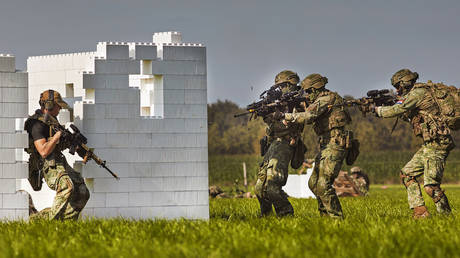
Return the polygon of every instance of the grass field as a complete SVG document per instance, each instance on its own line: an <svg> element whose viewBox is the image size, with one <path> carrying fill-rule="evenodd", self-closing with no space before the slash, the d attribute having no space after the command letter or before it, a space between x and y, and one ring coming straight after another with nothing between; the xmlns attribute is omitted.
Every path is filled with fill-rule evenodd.
<svg viewBox="0 0 460 258"><path fill-rule="evenodd" d="M448 217L436 215L429 219L415 221L411 219L404 189L397 185L384 190L376 186L371 189L371 195L367 198L342 198L341 202L346 216L345 220L335 220L319 217L316 208L316 199L292 199L296 215L291 218L279 219L275 217L258 219L258 204L256 199L219 199L210 201L211 220L207 221L178 220L172 221L159 220L141 221L117 220L91 220L76 222L45 222L35 223L19 222L1 223L0 228L0 257L185 257L460 257L460 222L456 219L459 215L460 199L460 187L456 186L445 187L454 209L453 215ZM429 210L434 212L434 204L426 198Z"/></svg>

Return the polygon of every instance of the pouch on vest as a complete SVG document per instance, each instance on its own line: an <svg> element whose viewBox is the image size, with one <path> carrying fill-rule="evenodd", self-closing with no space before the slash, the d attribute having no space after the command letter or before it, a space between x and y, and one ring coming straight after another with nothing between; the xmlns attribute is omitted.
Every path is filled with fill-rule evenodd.
<svg viewBox="0 0 460 258"><path fill-rule="evenodd" d="M303 163L305 159L305 153L307 152L307 148L300 138L298 140L294 150L293 155L291 159L291 166L293 169L297 169L300 168Z"/></svg>
<svg viewBox="0 0 460 258"><path fill-rule="evenodd" d="M356 139L354 139L353 132L351 131L346 131L346 148L347 152L346 159L346 164L349 165L353 165L353 164L356 160L358 157L360 152L359 150L360 144L358 140Z"/></svg>

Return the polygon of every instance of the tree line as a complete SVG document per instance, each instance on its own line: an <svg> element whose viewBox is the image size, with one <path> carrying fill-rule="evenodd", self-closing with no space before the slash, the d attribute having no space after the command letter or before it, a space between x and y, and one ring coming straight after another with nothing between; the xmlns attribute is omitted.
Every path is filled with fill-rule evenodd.
<svg viewBox="0 0 460 258"><path fill-rule="evenodd" d="M223 101L219 100L217 102L208 104L208 146L210 155L221 154L260 154L259 141L265 133L265 125L261 118L249 121L249 116L234 118L233 115L247 111L233 102L228 100ZM352 118L352 122L349 128L354 131L355 137L359 139L361 152L384 151L414 151L419 147L422 142L420 138L416 138L413 134L410 124L400 120L391 135L390 133L396 119L387 119L377 118L372 114L363 115L357 108L351 107L347 107ZM313 157L317 150L317 138L311 126L311 124L305 127L302 138L308 149L306 157ZM460 145L460 131L452 133L456 143ZM349 96L346 96L347 99L353 99Z"/></svg>

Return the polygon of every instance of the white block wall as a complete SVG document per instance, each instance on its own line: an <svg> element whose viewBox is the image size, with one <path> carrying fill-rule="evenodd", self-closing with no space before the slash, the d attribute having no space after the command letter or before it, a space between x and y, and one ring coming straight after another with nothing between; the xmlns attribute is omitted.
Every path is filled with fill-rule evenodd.
<svg viewBox="0 0 460 258"><path fill-rule="evenodd" d="M95 52L50 56L32 57L28 59L28 69L31 77L29 90L30 112L38 108L38 97L41 92L49 88L57 90L65 97L76 97L73 121L88 138L89 146L95 148L95 153L107 161L108 166L121 177L120 181L115 180L111 175L91 161L85 165L76 162L74 168L82 172L91 191L91 197L84 211L87 216L102 217L153 218L175 218L179 217L209 219L208 188L206 51L202 44L179 44L180 34L166 32L159 42L142 43L106 42L99 43ZM141 98L150 100L153 111L141 117ZM66 95L65 90L71 83L74 87L74 96ZM61 62L70 66L56 65ZM141 88L150 83L150 88ZM173 40L167 40L169 34ZM74 156L67 159L74 160Z"/></svg>
<svg viewBox="0 0 460 258"><path fill-rule="evenodd" d="M308 186L308 182L312 174L314 168L310 168L306 170L307 174L297 175L292 174L288 176L288 179L285 186L283 186L283 190L291 197L300 198L316 198L312 191L310 190Z"/></svg>
<svg viewBox="0 0 460 258"><path fill-rule="evenodd" d="M20 178L28 178L28 170L27 157L24 153L23 149L28 147L28 136L23 130L23 126L24 118L27 117L27 105L28 101L27 86L27 73L21 72L16 72L14 56L0 54L0 220L27 219L29 210L29 195L25 192L21 191L17 191Z"/></svg>

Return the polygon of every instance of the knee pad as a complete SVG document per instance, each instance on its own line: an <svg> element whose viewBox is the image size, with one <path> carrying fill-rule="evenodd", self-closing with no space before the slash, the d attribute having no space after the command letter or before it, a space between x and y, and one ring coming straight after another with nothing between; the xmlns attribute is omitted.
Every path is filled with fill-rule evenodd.
<svg viewBox="0 0 460 258"><path fill-rule="evenodd" d="M440 187L440 185L425 185L424 188L425 192L432 198L435 203L439 202L444 196L444 192Z"/></svg>
<svg viewBox="0 0 460 258"><path fill-rule="evenodd" d="M406 188L410 186L411 184L416 183L417 183L416 179L413 177L412 177L405 175L401 170L400 172L400 176L401 182Z"/></svg>
<svg viewBox="0 0 460 258"><path fill-rule="evenodd" d="M68 175L64 175L58 178L58 179L56 191L58 192L62 192L64 191L70 193L68 194L73 194L74 190L75 191L73 182L72 181Z"/></svg>

